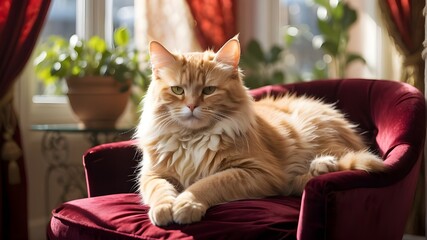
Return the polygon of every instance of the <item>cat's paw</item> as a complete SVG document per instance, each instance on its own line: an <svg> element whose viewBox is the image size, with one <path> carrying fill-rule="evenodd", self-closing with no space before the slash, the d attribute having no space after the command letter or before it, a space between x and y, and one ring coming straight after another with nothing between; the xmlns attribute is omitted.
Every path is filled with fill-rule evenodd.
<svg viewBox="0 0 427 240"><path fill-rule="evenodd" d="M173 218L172 209L173 205L170 203L164 203L151 207L148 213L150 219L153 224L157 226L165 226L173 222Z"/></svg>
<svg viewBox="0 0 427 240"><path fill-rule="evenodd" d="M337 159L333 156L320 156L313 160L310 165L310 174L313 176L318 176L327 173L337 171L338 169Z"/></svg>
<svg viewBox="0 0 427 240"><path fill-rule="evenodd" d="M182 224L187 224L200 221L206 212L207 208L204 204L197 202L192 194L188 192L184 192L177 197L173 205L173 219L175 223Z"/></svg>

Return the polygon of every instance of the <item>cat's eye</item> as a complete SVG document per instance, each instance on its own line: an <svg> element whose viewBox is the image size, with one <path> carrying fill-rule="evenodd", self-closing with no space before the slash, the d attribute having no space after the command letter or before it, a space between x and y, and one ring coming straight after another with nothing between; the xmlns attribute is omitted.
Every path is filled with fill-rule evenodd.
<svg viewBox="0 0 427 240"><path fill-rule="evenodd" d="M171 89L173 93L177 95L181 95L184 94L184 89L182 87L176 86L172 86Z"/></svg>
<svg viewBox="0 0 427 240"><path fill-rule="evenodd" d="M205 95L209 95L215 92L216 88L215 86L208 86L204 88L203 87L202 93Z"/></svg>

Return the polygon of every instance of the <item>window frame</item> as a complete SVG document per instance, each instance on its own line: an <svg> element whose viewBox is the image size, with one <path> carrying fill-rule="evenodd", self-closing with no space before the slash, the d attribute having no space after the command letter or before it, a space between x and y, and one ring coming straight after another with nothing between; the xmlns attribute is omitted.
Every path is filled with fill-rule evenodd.
<svg viewBox="0 0 427 240"><path fill-rule="evenodd" d="M34 71L33 61L36 55L33 53L18 82L15 90L16 98L20 99L17 107L20 111L23 118L30 122L25 125L38 124L60 124L77 123L70 106L66 95L60 96L55 96L41 95L36 93L36 86L37 82L36 75ZM113 0L76 0L76 34L82 38L87 39L95 35L105 38L107 43L113 43ZM125 115L130 115L127 109ZM126 119L130 118L127 116Z"/></svg>

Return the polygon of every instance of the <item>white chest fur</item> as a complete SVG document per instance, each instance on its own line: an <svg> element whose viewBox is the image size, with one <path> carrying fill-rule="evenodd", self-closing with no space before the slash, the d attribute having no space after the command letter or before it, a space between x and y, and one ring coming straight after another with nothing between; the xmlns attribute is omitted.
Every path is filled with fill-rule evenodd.
<svg viewBox="0 0 427 240"><path fill-rule="evenodd" d="M218 171L222 159L226 157L225 149L236 144L241 139L246 142L246 131L255 121L255 117L247 111L242 111L232 118L227 118L215 124L211 129L204 131L195 134L175 126L171 126L153 118L154 114L149 114L147 110L145 109L141 119L141 123L138 127L137 136L140 140L142 149L149 146L155 150L157 154L155 161L157 164L166 165L172 172L176 172L176 178L185 188L201 178L208 176Z"/></svg>
<svg viewBox="0 0 427 240"><path fill-rule="evenodd" d="M219 134L206 133L202 133L195 135L182 135L178 133L172 134L163 136L157 145L157 151L159 154L159 163L163 163L166 161L168 168L174 168L179 178L179 180L184 187L187 187L195 181L212 173L213 169L208 167L212 167L210 163L211 163L219 149L221 138Z"/></svg>

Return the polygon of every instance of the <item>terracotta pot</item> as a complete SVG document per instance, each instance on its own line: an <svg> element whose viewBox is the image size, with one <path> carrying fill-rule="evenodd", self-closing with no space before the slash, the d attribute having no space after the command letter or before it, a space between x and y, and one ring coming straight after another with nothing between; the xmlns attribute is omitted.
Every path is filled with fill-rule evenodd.
<svg viewBox="0 0 427 240"><path fill-rule="evenodd" d="M88 77L76 78L71 78L67 79L68 93L67 93L70 105L76 116L83 125L87 128L107 129L114 128L118 119L123 113L129 100L130 90L123 92L119 90L124 86L121 85L111 77L87 76Z"/></svg>

